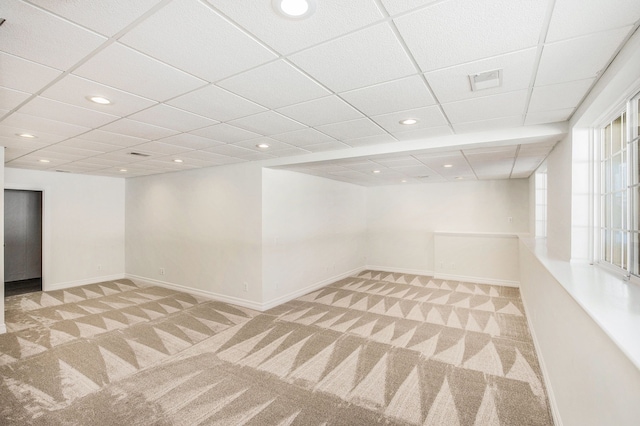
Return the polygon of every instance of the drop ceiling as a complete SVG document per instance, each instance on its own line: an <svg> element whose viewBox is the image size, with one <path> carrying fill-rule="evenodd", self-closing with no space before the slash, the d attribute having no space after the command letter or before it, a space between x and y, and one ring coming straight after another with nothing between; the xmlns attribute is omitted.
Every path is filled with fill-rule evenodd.
<svg viewBox="0 0 640 426"><path fill-rule="evenodd" d="M317 0L316 13L304 20L285 19L274 11L271 0L162 0L61 2L50 0L5 0L0 15L6 20L0 28L0 139L7 167L123 177L131 177L252 161L363 185L455 180L520 178L529 176L563 135L555 124L566 122L640 23L640 3L636 0L446 0ZM501 87L472 91L469 75L502 69ZM97 95L111 99L109 106L92 103L86 98ZM406 117L419 120L413 126L398 123ZM495 137L505 131L509 138Z"/></svg>

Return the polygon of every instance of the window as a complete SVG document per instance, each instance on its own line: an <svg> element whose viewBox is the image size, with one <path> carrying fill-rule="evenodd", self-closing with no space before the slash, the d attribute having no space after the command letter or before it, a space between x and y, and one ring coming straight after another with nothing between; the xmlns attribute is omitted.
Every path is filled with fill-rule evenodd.
<svg viewBox="0 0 640 426"><path fill-rule="evenodd" d="M640 96L636 96L614 119L604 125L599 131L599 184L600 188L599 210L600 234L599 255L600 261L640 277L640 174L638 130L639 121L638 110Z"/></svg>
<svg viewBox="0 0 640 426"><path fill-rule="evenodd" d="M546 166L544 163L536 172L534 177L535 181L535 236L538 238L546 238L547 234L547 171Z"/></svg>

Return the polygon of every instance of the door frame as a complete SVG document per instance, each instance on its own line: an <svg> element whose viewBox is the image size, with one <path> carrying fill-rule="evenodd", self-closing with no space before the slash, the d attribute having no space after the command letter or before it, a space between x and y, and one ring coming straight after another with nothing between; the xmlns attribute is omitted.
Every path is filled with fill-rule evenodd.
<svg viewBox="0 0 640 426"><path fill-rule="evenodd" d="M42 277L42 291L48 291L48 278L50 275L50 268L49 261L51 250L51 242L49 208L49 189L45 187L41 186L25 184L5 184L4 190L11 190L34 191L42 193Z"/></svg>

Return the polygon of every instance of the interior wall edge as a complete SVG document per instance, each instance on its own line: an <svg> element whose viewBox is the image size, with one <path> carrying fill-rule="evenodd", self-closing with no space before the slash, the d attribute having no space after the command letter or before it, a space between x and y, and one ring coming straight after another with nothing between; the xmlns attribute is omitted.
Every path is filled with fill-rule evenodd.
<svg viewBox="0 0 640 426"><path fill-rule="evenodd" d="M66 289L80 286L84 285L93 284L110 281L126 278L124 273L119 273L110 275L93 277L72 281L63 282L52 284L43 284L43 291L50 291Z"/></svg>
<svg viewBox="0 0 640 426"><path fill-rule="evenodd" d="M205 290L198 289L170 282L158 280L142 276L126 273L124 277L137 283L145 285L155 285L161 287L184 292L190 294L239 306L259 311L262 311L262 304L254 301L238 298L233 296L229 296Z"/></svg>
<svg viewBox="0 0 640 426"><path fill-rule="evenodd" d="M332 277L307 286L266 302L262 303L260 311L265 311L309 293L324 287L335 282L359 273L369 268L363 266L355 268L347 272L342 273Z"/></svg>
<svg viewBox="0 0 640 426"><path fill-rule="evenodd" d="M506 280L497 279L472 276L467 276L451 274L444 274L436 273L433 277L437 279L452 280L470 282L481 284L494 285L499 286L519 288L520 286L520 281Z"/></svg>

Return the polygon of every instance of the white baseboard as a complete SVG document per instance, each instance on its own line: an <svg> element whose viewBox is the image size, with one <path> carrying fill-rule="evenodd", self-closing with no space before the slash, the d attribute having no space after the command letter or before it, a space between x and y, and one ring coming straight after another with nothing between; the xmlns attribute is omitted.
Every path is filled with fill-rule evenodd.
<svg viewBox="0 0 640 426"><path fill-rule="evenodd" d="M262 304L262 309L263 311L267 310L316 290L332 283L356 274L366 269L365 267L360 267L352 270L332 277L294 291L282 296L276 298Z"/></svg>
<svg viewBox="0 0 640 426"><path fill-rule="evenodd" d="M100 276L74 281L64 282L60 283L50 284L45 281L43 285L43 291L50 291L64 289L84 285L121 279L125 279L125 273L106 276Z"/></svg>
<svg viewBox="0 0 640 426"><path fill-rule="evenodd" d="M545 386L552 416L555 426L563 426L559 410L551 384L548 378L549 376L548 370L541 352L538 341L530 316L527 312L527 307L524 294L521 292L520 296L522 300L526 318L539 363Z"/></svg>
<svg viewBox="0 0 640 426"><path fill-rule="evenodd" d="M372 270L389 272L396 273L408 274L413 275L434 276L434 271L428 270L415 269L401 268L386 266L372 265L368 265L362 270Z"/></svg>
<svg viewBox="0 0 640 426"><path fill-rule="evenodd" d="M177 290L206 298L240 306L259 311L264 310L263 305L257 302L240 298L220 294L204 290L196 289L182 285L148 278L131 274L125 274L125 277L133 281L162 287Z"/></svg>
<svg viewBox="0 0 640 426"><path fill-rule="evenodd" d="M6 325L4 323L0 323L0 334L5 334L7 332Z"/></svg>
<svg viewBox="0 0 640 426"><path fill-rule="evenodd" d="M520 288L520 281L515 281L505 280L489 278L479 277L466 276L450 274L444 274L436 273L434 278L446 280L451 280L484 284Z"/></svg>

